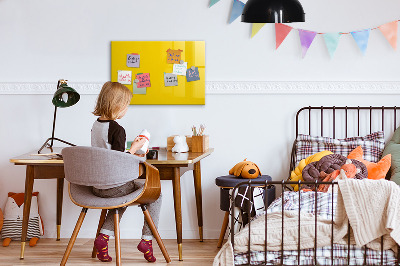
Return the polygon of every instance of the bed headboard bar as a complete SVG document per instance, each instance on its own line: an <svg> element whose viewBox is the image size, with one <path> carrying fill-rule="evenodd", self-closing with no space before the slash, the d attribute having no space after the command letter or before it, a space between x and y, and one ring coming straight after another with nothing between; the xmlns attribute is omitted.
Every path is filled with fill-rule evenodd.
<svg viewBox="0 0 400 266"><path fill-rule="evenodd" d="M373 111L381 111L381 128L384 132L385 110L389 110L393 112L394 117L393 121L394 129L396 128L397 112L400 109L395 106L391 107L380 106L382 107L377 107L371 106L367 107L341 106L340 107L334 106L327 107L321 106L317 107L313 106L307 106L309 107L304 107L299 110L296 115L296 138L299 133L299 117L302 112L306 110L308 111L308 134L311 135L311 114L312 110L319 110L320 114L321 123L320 130L320 136L324 136L324 110L332 110L333 134L333 138L337 137L336 136L336 110L344 110L345 118L345 137L348 137L348 110L357 110L357 131L358 137L360 134L360 111L369 110L369 115L370 119L369 124L370 133L372 133L372 117Z"/></svg>

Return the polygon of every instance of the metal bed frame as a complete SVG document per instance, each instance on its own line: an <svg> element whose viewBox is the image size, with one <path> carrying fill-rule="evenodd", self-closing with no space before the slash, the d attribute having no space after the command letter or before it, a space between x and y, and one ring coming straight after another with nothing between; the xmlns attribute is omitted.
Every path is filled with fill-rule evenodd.
<svg viewBox="0 0 400 266"><path fill-rule="evenodd" d="M311 121L313 109L319 111L320 119L320 136L324 136L324 114L325 110L330 110L332 120L333 138L336 138L336 123L338 119L336 119L337 112L344 112L344 121L340 121L344 123L345 137L348 137L349 113L356 112L357 118L357 136L360 136L360 113L369 112L369 132L372 133L373 119L373 114L380 111L381 113L381 130L384 131L385 127L385 114L388 111L393 112L393 130L396 129L397 112L400 108L396 107L371 107L373 106L365 107L338 107L334 106L330 107L310 107L302 107L296 114L296 138L299 134L299 126L300 114L304 111L308 111L308 134L311 135L312 128ZM318 186L326 184L332 185L332 189L338 184L336 181L328 182L323 182L317 181L313 182L295 181L253 181L251 180L243 182L235 186L231 195L235 195L236 190L240 187L247 186L263 188L265 192L266 198L268 198L268 187L272 185L281 186L282 190L282 195L287 190L291 190L288 185L295 184L300 186L302 184L311 185L315 185L314 191L317 192ZM265 238L264 261L258 265L272 265L267 263L267 234L268 230L267 207L267 201L265 201ZM230 234L232 247L234 248L234 219L235 215L234 200L232 196L231 207L231 230ZM332 217L331 226L332 230L331 245L331 260L333 265L334 261L333 238L333 230L334 218L333 214L334 208L334 193L332 193ZM316 253L317 243L317 215L315 215L315 231L313 264L306 265L318 265ZM249 239L247 251L247 265L251 265L251 251L250 247L251 239L251 220L250 218L248 223L249 231ZM284 219L282 215L282 231L280 257L280 265L283 265L284 237ZM295 151L296 140L293 145L291 156L289 176L291 171L296 168L295 161L296 156ZM349 224L347 238L347 265L350 265L350 226ZM300 263L300 256L301 252L300 245L301 239L299 230L298 236L297 265L305 265ZM381 248L380 265L384 265L383 256L383 235L381 238ZM395 265L400 265L400 246L397 245L398 251ZM364 252L364 261L363 265L367 265L367 261L366 246L363 246ZM315 213L317 213L317 201L318 203L317 193L315 193ZM299 216L298 225L300 228L300 203L298 212ZM284 212L284 197L282 197L282 212ZM299 200L301 203L301 193L299 189ZM253 192L250 188L250 199Z"/></svg>

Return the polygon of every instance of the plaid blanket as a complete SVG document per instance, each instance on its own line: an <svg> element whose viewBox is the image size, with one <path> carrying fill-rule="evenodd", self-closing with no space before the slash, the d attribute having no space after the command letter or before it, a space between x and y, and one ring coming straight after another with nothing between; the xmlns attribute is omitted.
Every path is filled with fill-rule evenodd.
<svg viewBox="0 0 400 266"><path fill-rule="evenodd" d="M348 245L333 244L333 255L334 259L332 264L332 247L328 246L316 249L317 265L346 265L349 256L350 261L349 265L375 265L381 265L381 260L383 258L383 265L395 265L396 259L394 252L391 250L386 250L382 253L383 257L381 258L381 252L362 247L358 247L354 245L350 245L350 257L348 251ZM294 192L291 191L283 193L285 194L277 199L268 207L267 214L282 211L282 203L284 210L292 210L297 211L300 207L300 211L315 214L327 219L332 219L332 212L335 216L336 200L336 194L317 192L317 196L314 191L306 192ZM299 256L297 250L284 251L283 256L283 265L298 265L298 259L300 259L300 265L314 265L314 249L301 250ZM265 254L267 258L266 265L281 265L281 251L267 251L267 253L263 252L250 252L250 265L265 264ZM235 265L241 265L248 264L248 253L235 254ZM265 214L265 212L253 218L253 220Z"/></svg>

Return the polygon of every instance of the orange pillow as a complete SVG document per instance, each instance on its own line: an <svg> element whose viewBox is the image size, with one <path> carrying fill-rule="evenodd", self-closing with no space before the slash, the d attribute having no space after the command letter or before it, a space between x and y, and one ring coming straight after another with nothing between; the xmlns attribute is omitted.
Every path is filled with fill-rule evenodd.
<svg viewBox="0 0 400 266"><path fill-rule="evenodd" d="M379 162L375 163L367 161L363 159L363 151L361 146L356 147L353 151L346 157L350 159L355 159L365 164L367 168L368 172L368 179L372 179L376 180L385 178L387 173L388 172L391 165L391 154L388 154L382 158Z"/></svg>

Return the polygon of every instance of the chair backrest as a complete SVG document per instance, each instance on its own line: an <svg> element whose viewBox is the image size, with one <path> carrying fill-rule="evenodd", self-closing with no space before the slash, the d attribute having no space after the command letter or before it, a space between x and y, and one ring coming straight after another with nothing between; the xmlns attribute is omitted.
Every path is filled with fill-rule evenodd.
<svg viewBox="0 0 400 266"><path fill-rule="evenodd" d="M139 163L144 161L144 159L123 152L94 147L75 146L62 149L62 153L64 164L65 179L72 183L80 185L101 187L104 186L118 186L139 177Z"/></svg>

